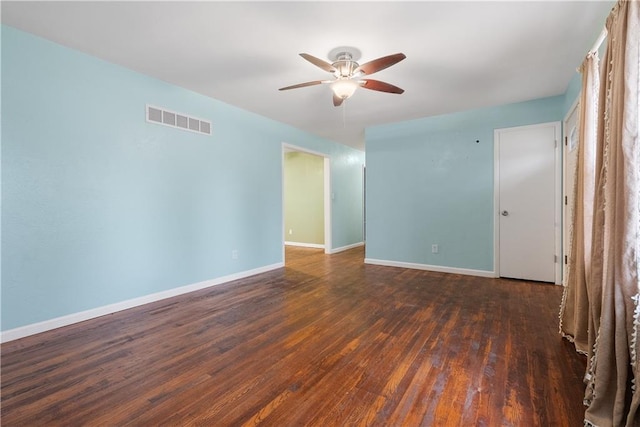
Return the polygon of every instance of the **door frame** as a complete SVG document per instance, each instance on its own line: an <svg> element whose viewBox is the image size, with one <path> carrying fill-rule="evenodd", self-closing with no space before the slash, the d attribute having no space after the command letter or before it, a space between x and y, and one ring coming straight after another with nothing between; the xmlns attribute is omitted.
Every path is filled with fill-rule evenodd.
<svg viewBox="0 0 640 427"><path fill-rule="evenodd" d="M326 154L298 146L283 142L281 150L281 171L282 205L281 237L282 239L282 259L285 260L285 194L284 167L285 153L293 151L297 152L301 152L321 157L324 159L323 179L324 181L323 189L324 211L324 254L332 254L332 244L331 213L332 209L331 190L331 176L330 157Z"/></svg>
<svg viewBox="0 0 640 427"><path fill-rule="evenodd" d="M500 227L499 216L500 196L499 189L500 167L499 163L500 133L516 130L523 130L554 126L555 140L554 156L555 160L554 177L555 184L554 197L554 231L555 237L554 241L555 245L555 284L559 286L562 282L562 264L560 261L560 255L562 252L562 208L561 200L562 194L562 162L560 146L561 130L561 121L557 121L528 125L494 129L494 206L493 210L494 218L494 277L500 277Z"/></svg>
<svg viewBox="0 0 640 427"><path fill-rule="evenodd" d="M363 242L367 243L366 242L366 164L362 164L362 174L363 182L362 180L363 186L362 184L363 189L362 194L362 202L363 210L362 214L363 224Z"/></svg>
<svg viewBox="0 0 640 427"><path fill-rule="evenodd" d="M563 120L563 145L562 152L563 162L562 181L563 181L561 202L562 204L562 236L563 240L562 247L562 255L561 262L563 273L562 282L566 282L566 277L564 277L564 267L567 263L567 259L570 251L570 237L568 233L570 229L567 225L571 218L566 218L566 212L568 204L568 200L564 199L567 197L567 186L571 184L567 178L570 172L567 167L568 155L569 154L568 139L570 130L567 125L569 119L574 113L579 115L579 111L577 111L581 97L581 92L579 92L575 100L565 116ZM576 121L579 126L579 117L577 117Z"/></svg>

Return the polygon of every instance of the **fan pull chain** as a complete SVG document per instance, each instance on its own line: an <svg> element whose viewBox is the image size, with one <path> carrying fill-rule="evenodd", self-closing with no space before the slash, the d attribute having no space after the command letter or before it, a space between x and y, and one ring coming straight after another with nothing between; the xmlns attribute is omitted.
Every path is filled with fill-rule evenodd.
<svg viewBox="0 0 640 427"><path fill-rule="evenodd" d="M344 101L342 105L343 107L343 127L346 128L346 104L347 104L346 100Z"/></svg>

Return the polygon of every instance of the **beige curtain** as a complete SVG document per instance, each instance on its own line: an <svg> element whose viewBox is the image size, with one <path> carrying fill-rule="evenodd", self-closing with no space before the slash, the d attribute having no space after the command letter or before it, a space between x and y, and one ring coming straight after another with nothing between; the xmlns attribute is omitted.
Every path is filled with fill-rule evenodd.
<svg viewBox="0 0 640 427"><path fill-rule="evenodd" d="M598 52L590 52L579 69L582 74L582 90L579 105L579 140L575 176L572 226L567 278L564 283L564 289L560 315L560 333L574 343L577 351L584 354L588 354L589 344L589 325L590 311L587 279L590 275L591 253L591 243L595 179L595 151L598 123L599 67Z"/></svg>
<svg viewBox="0 0 640 427"><path fill-rule="evenodd" d="M640 150L638 138L640 75L640 5L638 1L620 0L615 6L607 20L608 39L601 84L598 140L596 150L596 189L593 224L591 267L587 288L592 321L590 325L596 333L588 361L585 424L589 426L640 426L640 393L635 383L640 380L638 331L640 327L640 287L638 266L640 253Z"/></svg>

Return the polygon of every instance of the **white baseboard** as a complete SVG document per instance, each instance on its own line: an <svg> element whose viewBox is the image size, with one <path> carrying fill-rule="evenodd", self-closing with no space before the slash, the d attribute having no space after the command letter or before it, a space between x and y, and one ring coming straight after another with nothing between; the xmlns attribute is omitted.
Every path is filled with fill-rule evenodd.
<svg viewBox="0 0 640 427"><path fill-rule="evenodd" d="M326 245L322 244L306 243L299 242L285 241L284 244L288 246L292 246L303 247L311 248L324 249Z"/></svg>
<svg viewBox="0 0 640 427"><path fill-rule="evenodd" d="M333 254L337 253L351 249L362 246L364 246L365 242L359 242L357 243L337 248L332 249L327 253L332 254Z"/></svg>
<svg viewBox="0 0 640 427"><path fill-rule="evenodd" d="M367 264L414 269L425 270L430 271L474 276L495 278L495 275L493 271L478 270L452 267L430 265L424 264L402 262L394 261L365 258L364 262Z"/></svg>
<svg viewBox="0 0 640 427"><path fill-rule="evenodd" d="M284 263L280 262L262 267L184 286L171 289L116 303L36 323L0 332L0 342L3 343L32 335L65 326L106 315L138 306L165 299L240 279L277 269L284 267Z"/></svg>

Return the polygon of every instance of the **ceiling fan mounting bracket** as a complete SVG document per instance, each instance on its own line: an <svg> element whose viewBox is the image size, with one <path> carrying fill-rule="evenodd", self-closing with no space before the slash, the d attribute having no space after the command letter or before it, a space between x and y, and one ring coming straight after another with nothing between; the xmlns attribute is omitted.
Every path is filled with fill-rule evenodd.
<svg viewBox="0 0 640 427"><path fill-rule="evenodd" d="M351 55L351 61L356 61L360 60L362 55L360 50L354 47L350 46L340 46L333 49L329 52L327 57L332 61L336 61L340 59L340 56L346 53Z"/></svg>
<svg viewBox="0 0 640 427"><path fill-rule="evenodd" d="M351 53L347 52L341 52L337 55L336 60L337 61L352 61L353 59Z"/></svg>
<svg viewBox="0 0 640 427"><path fill-rule="evenodd" d="M357 59L360 55L360 51L356 48L343 46L332 49L329 54L329 59L333 61L331 65L335 68L334 76L339 79L346 78L350 78L354 76L354 72L359 66Z"/></svg>

